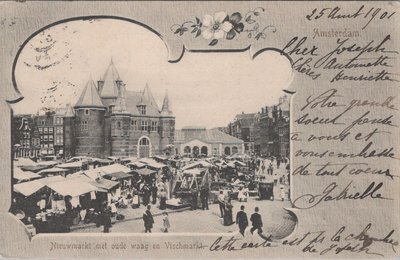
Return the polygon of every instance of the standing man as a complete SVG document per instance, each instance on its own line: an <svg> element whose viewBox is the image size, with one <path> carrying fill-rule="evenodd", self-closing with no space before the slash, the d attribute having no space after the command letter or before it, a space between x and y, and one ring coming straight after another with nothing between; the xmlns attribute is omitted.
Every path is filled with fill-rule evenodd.
<svg viewBox="0 0 400 260"><path fill-rule="evenodd" d="M248 220L247 215L244 211L245 207L244 205L241 205L240 210L241 211L237 212L236 219L236 223L239 227L239 231L242 235L244 238L244 234L245 230L248 226Z"/></svg>
<svg viewBox="0 0 400 260"><path fill-rule="evenodd" d="M194 210L197 210L198 202L198 193L196 189L192 189L191 194L192 192L191 196L192 194L192 206L191 204L192 208L190 209Z"/></svg>
<svg viewBox="0 0 400 260"><path fill-rule="evenodd" d="M225 197L222 190L220 190L220 194L218 196L218 200L221 216L222 219L224 217L225 203Z"/></svg>
<svg viewBox="0 0 400 260"><path fill-rule="evenodd" d="M252 227L250 231L252 235L254 231L257 230L258 234L261 235L262 231L262 225L263 227L261 216L258 212L259 212L259 208L257 207L255 207L255 213L252 214L250 220L252 223Z"/></svg>
<svg viewBox="0 0 400 260"><path fill-rule="evenodd" d="M146 207L150 202L150 198L151 192L149 187L146 183L143 187L143 203Z"/></svg>
<svg viewBox="0 0 400 260"><path fill-rule="evenodd" d="M209 188L203 187L200 193L201 200L202 206L202 210L209 210L208 203L208 196L209 190L207 189Z"/></svg>
<svg viewBox="0 0 400 260"><path fill-rule="evenodd" d="M143 214L143 218L145 230L145 233L149 232L150 234L153 227L154 221L151 211L150 213L151 205L147 205L147 209Z"/></svg>
<svg viewBox="0 0 400 260"><path fill-rule="evenodd" d="M152 204L154 204L152 205L156 204L157 195L158 189L156 185L155 181L155 179L152 185L151 188Z"/></svg>

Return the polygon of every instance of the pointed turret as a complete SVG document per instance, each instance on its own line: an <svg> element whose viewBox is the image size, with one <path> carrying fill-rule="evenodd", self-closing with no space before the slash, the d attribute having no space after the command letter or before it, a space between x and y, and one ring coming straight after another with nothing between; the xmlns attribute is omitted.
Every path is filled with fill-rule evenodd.
<svg viewBox="0 0 400 260"><path fill-rule="evenodd" d="M87 83L81 94L81 95L76 104L75 107L96 107L103 108L105 107L101 100L101 99L98 92L97 91L95 84L91 78Z"/></svg>
<svg viewBox="0 0 400 260"><path fill-rule="evenodd" d="M162 116L172 116L172 112L170 108L170 103L168 93L168 91L166 91L165 96L163 102L161 113Z"/></svg>
<svg viewBox="0 0 400 260"><path fill-rule="evenodd" d="M112 112L112 113L116 114L114 113L124 114L128 114L125 98L125 89L122 85L120 89L118 92L117 100L116 100L114 108Z"/></svg>
<svg viewBox="0 0 400 260"><path fill-rule="evenodd" d="M75 116L74 111L70 103L68 103L66 107L66 112L64 116L65 117L73 117Z"/></svg>
<svg viewBox="0 0 400 260"><path fill-rule="evenodd" d="M143 88L142 97L142 101L146 102L147 100L147 105L150 105L158 109L158 106L155 100L147 83L146 84L146 85L144 89Z"/></svg>
<svg viewBox="0 0 400 260"><path fill-rule="evenodd" d="M111 60L110 64L108 67L103 77L98 83L100 96L104 98L116 98L118 95L119 86L122 81L116 68L112 59Z"/></svg>

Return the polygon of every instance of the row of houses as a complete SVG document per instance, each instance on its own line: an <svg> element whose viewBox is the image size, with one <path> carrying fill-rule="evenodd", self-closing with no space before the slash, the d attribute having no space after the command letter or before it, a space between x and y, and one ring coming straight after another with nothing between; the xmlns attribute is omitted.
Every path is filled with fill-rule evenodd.
<svg viewBox="0 0 400 260"><path fill-rule="evenodd" d="M289 118L290 114L290 104L288 96L285 95L279 98L279 102L275 105L271 106L262 107L260 111L256 113L243 113L236 115L233 121L229 123L227 127L221 127L220 130L239 139L243 140L245 153L267 156L272 156L284 158L289 156L289 146L290 122Z"/></svg>

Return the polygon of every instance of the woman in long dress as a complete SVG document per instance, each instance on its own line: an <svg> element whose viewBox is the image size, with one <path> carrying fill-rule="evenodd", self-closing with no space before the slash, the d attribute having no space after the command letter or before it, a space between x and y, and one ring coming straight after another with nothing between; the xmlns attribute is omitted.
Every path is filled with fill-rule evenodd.
<svg viewBox="0 0 400 260"><path fill-rule="evenodd" d="M163 190L165 189L161 189L160 192L160 209L162 210L166 209L166 203L167 195L165 191Z"/></svg>
<svg viewBox="0 0 400 260"><path fill-rule="evenodd" d="M229 225L233 224L232 210L233 206L229 197L228 199L225 203L225 207L224 220L224 224L225 226L229 226Z"/></svg>
<svg viewBox="0 0 400 260"><path fill-rule="evenodd" d="M140 203L139 192L137 189L133 188L132 191L132 208L138 208L140 207Z"/></svg>

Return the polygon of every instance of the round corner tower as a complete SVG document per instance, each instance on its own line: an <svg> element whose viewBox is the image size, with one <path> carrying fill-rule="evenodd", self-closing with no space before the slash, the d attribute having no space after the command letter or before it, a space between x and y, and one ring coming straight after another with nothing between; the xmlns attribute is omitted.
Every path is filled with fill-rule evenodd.
<svg viewBox="0 0 400 260"><path fill-rule="evenodd" d="M105 143L105 136L104 129L106 108L102 102L94 82L91 79L86 85L78 101L74 107L75 113L75 138L76 142L75 153L76 156L87 156L103 158L104 157Z"/></svg>

